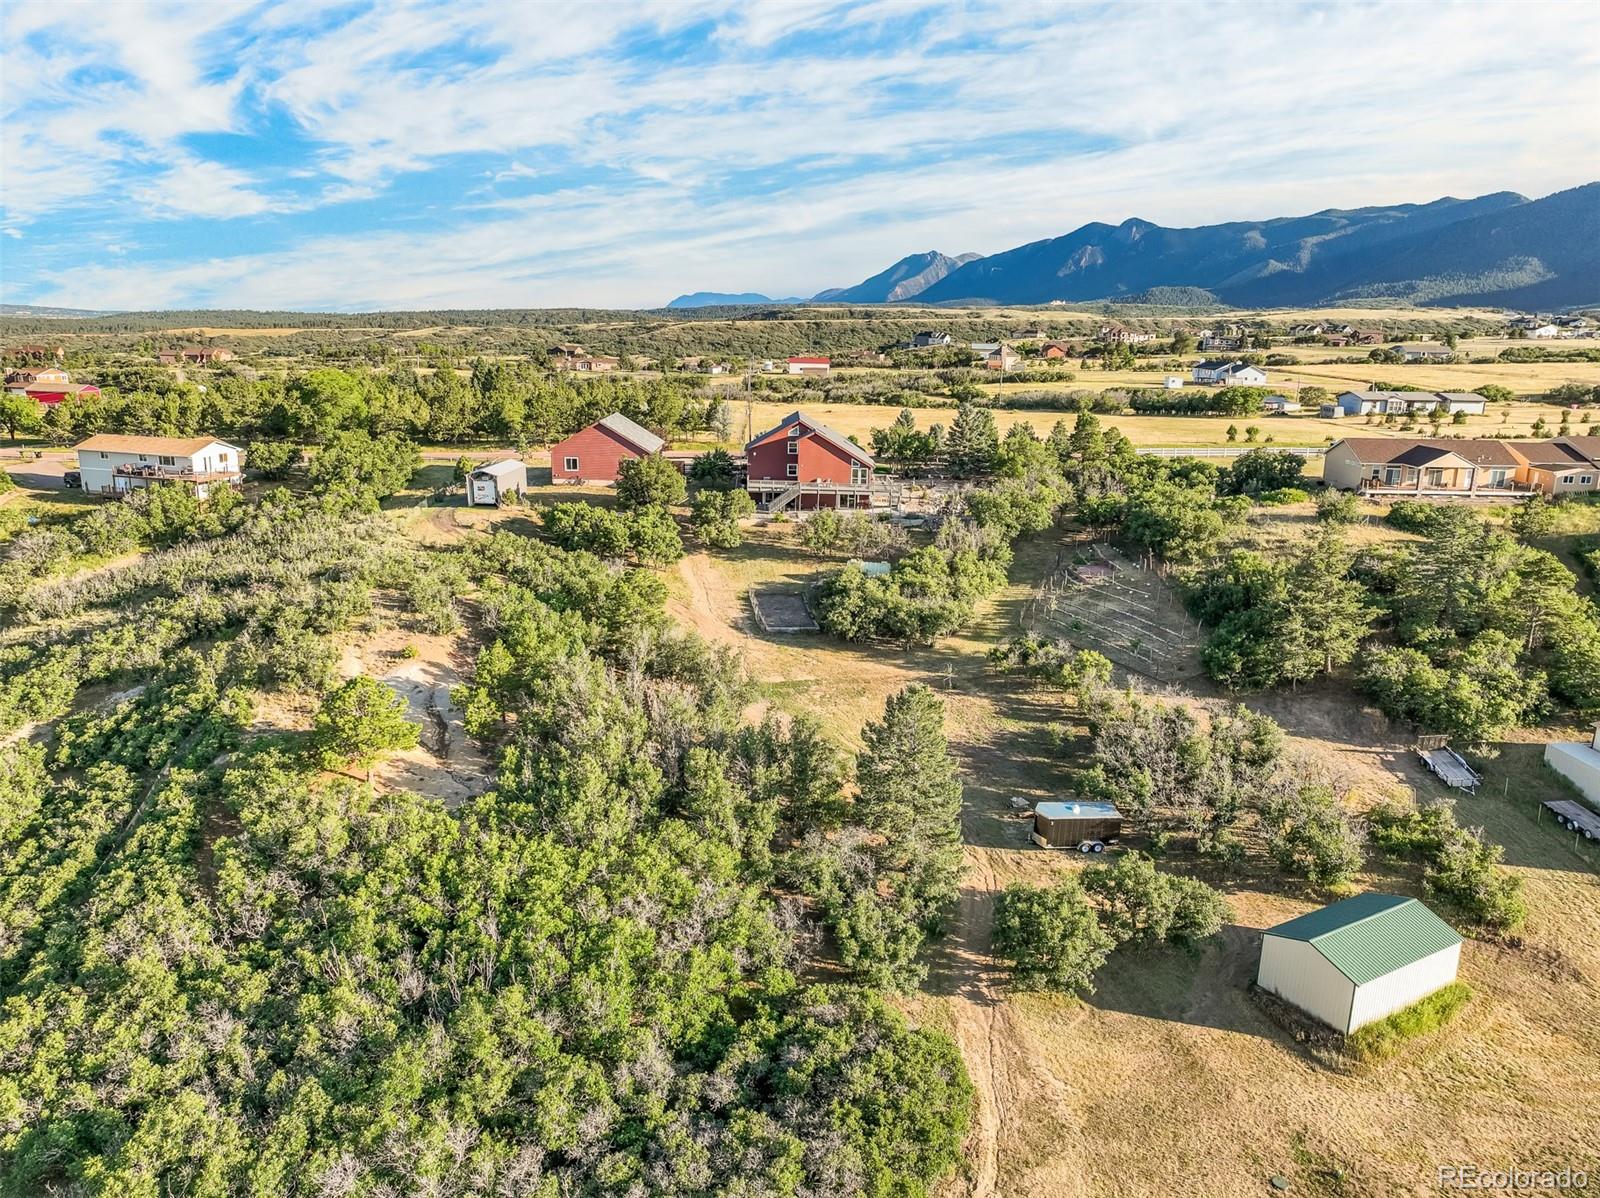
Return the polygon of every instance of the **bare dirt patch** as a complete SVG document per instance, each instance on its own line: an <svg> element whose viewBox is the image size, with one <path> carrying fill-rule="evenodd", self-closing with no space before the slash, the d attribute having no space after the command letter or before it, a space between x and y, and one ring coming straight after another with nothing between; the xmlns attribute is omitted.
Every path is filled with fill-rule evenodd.
<svg viewBox="0 0 1600 1198"><path fill-rule="evenodd" d="M386 628L345 647L340 659L340 673L347 678L363 672L387 685L408 702L407 718L421 727L417 748L389 755L374 769L373 782L379 790L407 790L440 799L452 807L492 786L493 764L479 746L465 734L461 710L451 699L451 690L465 682L471 670L470 651L460 634L439 636Z"/></svg>

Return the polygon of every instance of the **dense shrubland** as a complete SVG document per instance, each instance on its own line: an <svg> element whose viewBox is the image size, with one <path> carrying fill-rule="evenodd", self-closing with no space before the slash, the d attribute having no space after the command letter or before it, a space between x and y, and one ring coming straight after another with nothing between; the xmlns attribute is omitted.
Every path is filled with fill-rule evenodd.
<svg viewBox="0 0 1600 1198"><path fill-rule="evenodd" d="M938 698L917 687L893 699L855 765L805 719L743 723L747 686L726 653L671 629L656 575L504 532L443 552L405 544L376 513L272 495L199 537L73 584L43 575L15 587L0 635L0 727L53 719L53 727L0 749L0 1191L115 1193L921 1194L954 1165L973 1097L951 1041L910 1027L878 994L917 978L916 949L954 897L960 785L944 743ZM374 594L398 596L404 620L449 627L463 618L452 596L469 591L485 642L461 699L468 724L500 761L495 788L451 811L434 799L370 788L360 767L414 737L386 688L360 677L334 688L332 633L372 618ZM251 725L257 695L286 687L322 696L314 730L265 735ZM810 952L838 958L831 985L803 985L798 974ZM68 716L84 686L134 688Z"/></svg>

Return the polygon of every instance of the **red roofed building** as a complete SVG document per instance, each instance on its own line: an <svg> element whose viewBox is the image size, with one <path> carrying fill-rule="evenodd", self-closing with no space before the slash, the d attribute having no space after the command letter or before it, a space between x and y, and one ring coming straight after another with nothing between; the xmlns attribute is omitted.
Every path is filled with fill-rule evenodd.
<svg viewBox="0 0 1600 1198"><path fill-rule="evenodd" d="M763 511L779 511L792 506L801 510L821 508L870 508L876 497L893 501L888 485L874 479L874 459L867 451L838 432L796 411L746 445L747 488Z"/></svg>
<svg viewBox="0 0 1600 1198"><path fill-rule="evenodd" d="M666 446L663 439L619 413L614 413L551 446L552 481L561 482L616 482L621 462L658 453Z"/></svg>
<svg viewBox="0 0 1600 1198"><path fill-rule="evenodd" d="M831 368L831 361L829 357L823 356L800 356L787 358L787 373L793 375L829 375Z"/></svg>

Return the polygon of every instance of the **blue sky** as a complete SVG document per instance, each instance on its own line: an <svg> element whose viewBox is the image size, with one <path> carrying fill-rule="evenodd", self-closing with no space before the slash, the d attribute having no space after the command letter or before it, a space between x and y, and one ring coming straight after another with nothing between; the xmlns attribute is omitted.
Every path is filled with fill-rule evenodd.
<svg viewBox="0 0 1600 1198"><path fill-rule="evenodd" d="M656 304L697 289L805 295L858 281L908 252L993 252L1099 220L1193 224L1510 189L1538 196L1600 175L1600 6L1592 4L1085 4L662 0L599 4L292 0L206 4L6 0L0 25L0 299L110 310L197 306L323 309Z"/></svg>

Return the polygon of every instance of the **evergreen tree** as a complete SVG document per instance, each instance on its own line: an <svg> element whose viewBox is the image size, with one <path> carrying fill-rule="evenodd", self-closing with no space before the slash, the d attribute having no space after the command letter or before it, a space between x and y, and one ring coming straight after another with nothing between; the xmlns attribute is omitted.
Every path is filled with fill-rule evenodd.
<svg viewBox="0 0 1600 1198"><path fill-rule="evenodd" d="M957 477L970 478L991 474L995 468L999 453L999 436L992 412L969 401L961 405L948 435L947 456L951 470Z"/></svg>

